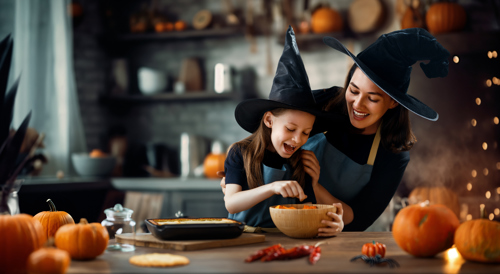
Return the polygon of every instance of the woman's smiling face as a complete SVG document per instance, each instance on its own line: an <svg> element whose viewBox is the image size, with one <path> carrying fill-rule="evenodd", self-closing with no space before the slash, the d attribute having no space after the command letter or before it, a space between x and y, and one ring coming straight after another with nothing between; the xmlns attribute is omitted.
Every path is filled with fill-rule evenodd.
<svg viewBox="0 0 500 274"><path fill-rule="evenodd" d="M315 121L315 116L309 113L297 110L287 109L279 115L275 116L269 111L264 114L264 122L267 127L271 128L271 135L272 147L269 147L268 149L279 154L282 158L290 158L300 147L306 143Z"/></svg>
<svg viewBox="0 0 500 274"><path fill-rule="evenodd" d="M367 135L376 133L378 127L381 121L382 116L386 113L387 110L395 107L399 104L389 96L369 79L358 67L354 73L345 94L349 118L352 125L357 128L362 130L362 133Z"/></svg>

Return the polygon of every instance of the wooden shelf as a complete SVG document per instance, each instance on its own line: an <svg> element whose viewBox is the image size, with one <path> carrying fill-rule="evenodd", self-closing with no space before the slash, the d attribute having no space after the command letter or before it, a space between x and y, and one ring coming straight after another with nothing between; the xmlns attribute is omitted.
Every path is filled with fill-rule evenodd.
<svg viewBox="0 0 500 274"><path fill-rule="evenodd" d="M156 33L152 32L144 33L131 33L119 35L111 35L104 39L110 42L133 42L156 41L166 41L173 40L190 39L213 38L218 38L239 35L243 35L244 33L243 29L238 27L234 27L232 28L219 28L200 30L195 30L175 31Z"/></svg>
<svg viewBox="0 0 500 274"><path fill-rule="evenodd" d="M129 95L108 95L101 97L101 101L108 103L145 103L181 101L192 101L215 100L230 100L236 98L236 92L216 93L212 91L197 91L195 92L187 92L182 94L170 93L164 93L152 95L133 94Z"/></svg>

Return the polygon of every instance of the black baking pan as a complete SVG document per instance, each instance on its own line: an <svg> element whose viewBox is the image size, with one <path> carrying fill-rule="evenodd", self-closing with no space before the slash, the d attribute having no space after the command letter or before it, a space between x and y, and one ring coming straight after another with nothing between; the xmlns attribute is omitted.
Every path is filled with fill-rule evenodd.
<svg viewBox="0 0 500 274"><path fill-rule="evenodd" d="M183 240L216 239L229 239L238 237L242 234L245 224L242 222L226 218L171 218L167 219L146 219L145 222L152 235L158 239L163 240ZM232 223L209 223L207 222L212 220L224 220ZM207 223L200 223L190 224L184 222L194 222L192 221L205 222ZM176 222L176 224L160 224L163 222Z"/></svg>

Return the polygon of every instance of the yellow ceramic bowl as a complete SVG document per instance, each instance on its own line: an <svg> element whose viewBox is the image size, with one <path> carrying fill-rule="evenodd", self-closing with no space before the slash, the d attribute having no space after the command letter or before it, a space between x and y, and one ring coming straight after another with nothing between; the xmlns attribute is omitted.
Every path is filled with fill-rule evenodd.
<svg viewBox="0 0 500 274"><path fill-rule="evenodd" d="M316 209L302 209L305 204L286 204L282 206L298 208L296 209L277 209L275 205L270 207L270 214L274 223L279 230L286 235L292 238L312 238L318 235L318 228L327 227L326 225L321 223L322 220L332 220L332 218L327 215L327 212L337 212L337 208L333 205L317 204L312 204L318 208Z"/></svg>

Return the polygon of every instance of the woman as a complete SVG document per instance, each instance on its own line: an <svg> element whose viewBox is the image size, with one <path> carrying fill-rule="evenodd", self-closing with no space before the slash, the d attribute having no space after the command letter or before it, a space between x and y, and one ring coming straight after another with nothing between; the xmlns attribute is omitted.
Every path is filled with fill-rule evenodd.
<svg viewBox="0 0 500 274"><path fill-rule="evenodd" d="M369 227L386 208L400 183L409 160L409 152L416 140L411 129L408 110L426 119L436 121L439 117L435 111L407 93L413 64L420 60L430 60L427 64L419 63L427 77L445 77L448 72L448 62L449 52L440 45L433 36L423 29L414 28L391 32L380 37L371 45L356 56L334 38L326 36L323 40L327 45L351 57L354 63L346 78L344 88L334 87L329 89L313 91L317 103L330 112L344 113L350 121L345 124L332 123L331 128L324 134L318 134L310 138L303 148L302 155L306 171L314 180L319 177L318 184L312 185L318 203L326 204L341 203L343 208L344 231L362 231ZM330 227L320 229L321 236L334 235L343 229L336 224L325 222Z"/></svg>
<svg viewBox="0 0 500 274"><path fill-rule="evenodd" d="M390 202L401 180L409 160L409 151L416 141L410 125L408 110L428 120L435 121L439 118L436 112L415 98L407 94L412 66L418 60L430 60L429 64L419 63L427 77L445 77L448 72L448 62L449 52L440 45L433 36L423 29L415 28L392 32L381 36L378 40L356 56L351 53L336 38L324 37L324 42L331 47L351 57L354 63L347 76L344 88L337 88L315 91L315 98L326 103L325 109L331 112L338 112L348 115L350 123L345 126L337 125L325 133L311 137L303 148L303 157L305 166L319 174L319 185L314 187L317 202L327 204L338 202L342 203L344 211L344 231L362 231L369 227L381 214ZM333 234L337 229L332 225L323 232Z"/></svg>

